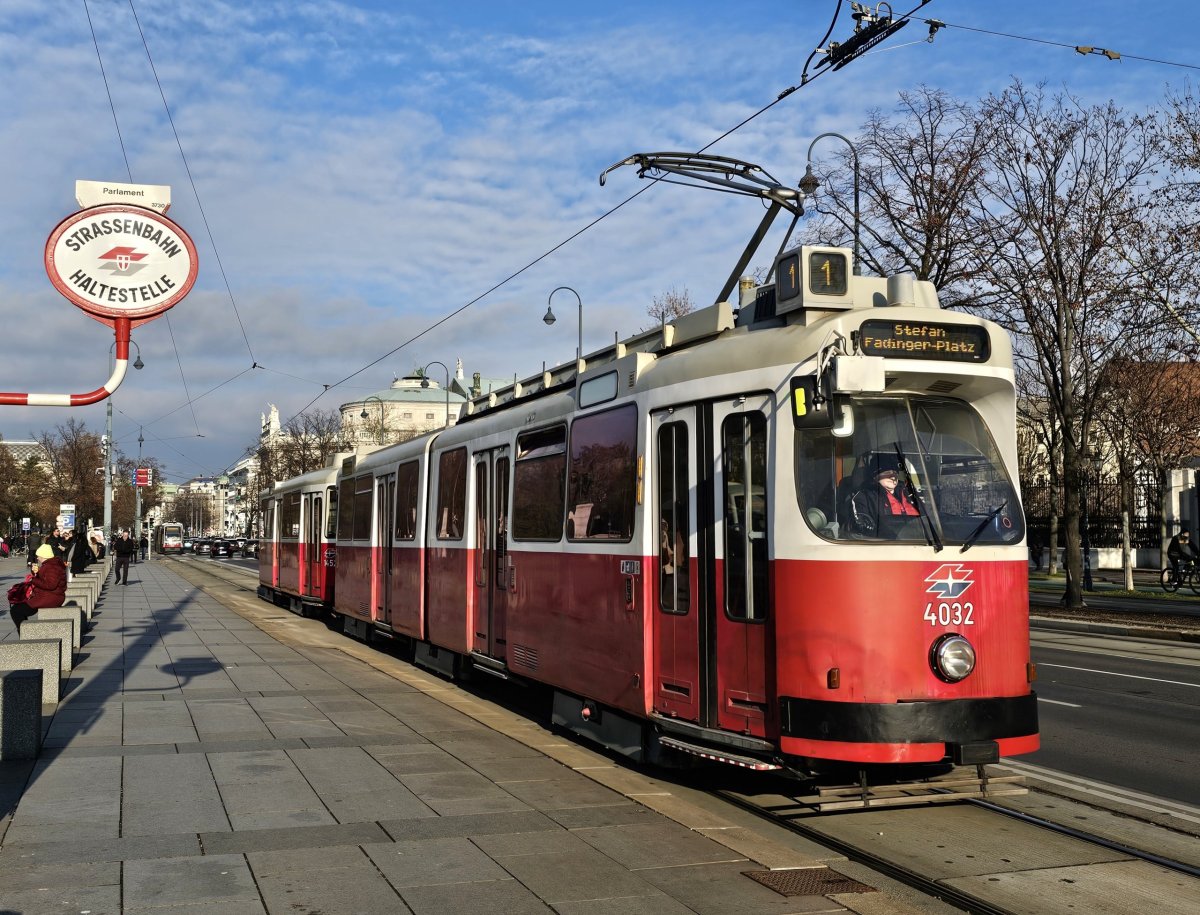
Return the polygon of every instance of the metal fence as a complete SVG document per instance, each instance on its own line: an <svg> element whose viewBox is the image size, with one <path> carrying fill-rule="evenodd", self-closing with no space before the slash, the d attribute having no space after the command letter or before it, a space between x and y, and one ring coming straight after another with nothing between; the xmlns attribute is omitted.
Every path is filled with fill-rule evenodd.
<svg viewBox="0 0 1200 915"><path fill-rule="evenodd" d="M1122 524L1120 502L1120 483L1116 477L1089 480L1081 495L1081 504L1087 519L1088 543L1094 548L1121 546ZM1130 519L1132 547L1156 548L1160 546L1161 498L1161 482L1153 480L1138 480L1133 486L1133 512ZM1056 505L1052 506L1049 483L1033 483L1023 485L1024 505L1030 544L1047 545L1052 513L1057 513L1060 519L1058 546L1065 546L1065 530L1060 522L1063 512L1063 496L1060 488Z"/></svg>

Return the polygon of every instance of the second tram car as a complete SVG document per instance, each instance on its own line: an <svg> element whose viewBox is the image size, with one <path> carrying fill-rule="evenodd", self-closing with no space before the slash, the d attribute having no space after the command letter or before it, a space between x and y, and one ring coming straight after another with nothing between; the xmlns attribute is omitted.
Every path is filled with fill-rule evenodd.
<svg viewBox="0 0 1200 915"><path fill-rule="evenodd" d="M980 764L1039 748L1029 644L1025 530L1016 478L1015 395L1010 341L997 324L940 309L933 285L909 277L857 277L846 249L803 247L780 254L772 286L743 285L739 310L724 302L471 401L457 425L279 484L263 501L275 531L260 593L304 595L303 561L336 545L335 588L323 599L350 634L391 636L411 645L416 663L454 675L475 669L550 686L555 722L637 759L660 760L678 751L753 767L816 771L837 764Z"/></svg>
<svg viewBox="0 0 1200 915"><path fill-rule="evenodd" d="M259 550L260 582L257 592L259 597L303 615L318 615L332 609L335 555L334 536L337 502L337 480L339 465L335 465L278 483L260 498L262 534Z"/></svg>
<svg viewBox="0 0 1200 915"><path fill-rule="evenodd" d="M159 524L154 530L153 548L156 553L165 555L170 554L181 554L183 551L184 533L182 524L175 522L165 522Z"/></svg>

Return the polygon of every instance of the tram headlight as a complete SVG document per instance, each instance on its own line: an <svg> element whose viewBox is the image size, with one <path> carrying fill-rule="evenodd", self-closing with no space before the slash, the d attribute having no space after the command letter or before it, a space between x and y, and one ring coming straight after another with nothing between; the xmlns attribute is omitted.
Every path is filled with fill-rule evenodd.
<svg viewBox="0 0 1200 915"><path fill-rule="evenodd" d="M976 661L975 649L966 638L956 633L942 635L934 642L930 652L930 665L937 676L947 682L959 682L973 671Z"/></svg>

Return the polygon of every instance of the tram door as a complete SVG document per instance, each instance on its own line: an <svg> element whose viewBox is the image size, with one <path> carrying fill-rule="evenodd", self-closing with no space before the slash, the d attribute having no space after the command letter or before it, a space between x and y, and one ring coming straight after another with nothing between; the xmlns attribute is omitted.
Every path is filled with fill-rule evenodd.
<svg viewBox="0 0 1200 915"><path fill-rule="evenodd" d="M764 395L746 395L712 404L711 447L715 472L711 491L714 512L713 539L720 556L716 564L711 617L714 635L710 659L715 666L709 713L718 727L764 737L770 698L767 693L768 665L774 655L770 647L768 612L770 606L768 520L769 499L767 417L772 402Z"/></svg>
<svg viewBox="0 0 1200 915"><path fill-rule="evenodd" d="M301 585L301 595L314 596L317 592L317 583L320 579L323 558L321 544L324 524L323 499L321 493L309 493L304 496L303 510L304 538L303 575Z"/></svg>
<svg viewBox="0 0 1200 915"><path fill-rule="evenodd" d="M508 500L511 460L508 447L475 453L474 458L474 549L472 559L473 650L503 660L506 656L506 617L510 592L508 545L507 541L509 511Z"/></svg>
<svg viewBox="0 0 1200 915"><path fill-rule="evenodd" d="M660 714L700 722L706 676L702 653L703 606L698 591L700 570L706 567L698 552L697 511L698 474L702 465L696 453L700 439L696 407L677 407L652 414L654 440L651 513L658 561L651 563L654 648L653 706Z"/></svg>
<svg viewBox="0 0 1200 915"><path fill-rule="evenodd" d="M393 543L394 529L394 511L396 487L395 473L377 476L375 493L376 505L375 516L376 528L373 540L372 585L375 611L373 615L374 619L392 626L391 594L394 557Z"/></svg>

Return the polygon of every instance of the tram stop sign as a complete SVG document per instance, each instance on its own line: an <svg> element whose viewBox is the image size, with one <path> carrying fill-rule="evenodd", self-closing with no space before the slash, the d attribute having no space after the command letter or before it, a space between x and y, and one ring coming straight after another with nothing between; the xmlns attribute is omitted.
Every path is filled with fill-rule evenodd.
<svg viewBox="0 0 1200 915"><path fill-rule="evenodd" d="M60 293L94 319L114 327L117 318L129 318L133 327L154 319L182 300L194 285L198 272L198 260L194 242L178 225L164 215L144 207L122 204L107 204L86 208L64 219L52 232L45 246L45 266L51 282Z"/></svg>

